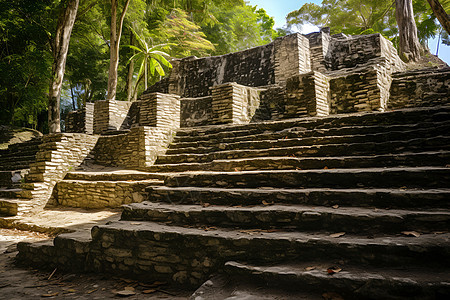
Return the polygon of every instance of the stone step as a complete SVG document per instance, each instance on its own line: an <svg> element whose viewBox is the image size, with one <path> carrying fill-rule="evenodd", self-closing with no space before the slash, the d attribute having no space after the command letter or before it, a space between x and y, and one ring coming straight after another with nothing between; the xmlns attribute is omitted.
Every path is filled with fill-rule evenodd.
<svg viewBox="0 0 450 300"><path fill-rule="evenodd" d="M22 190L23 189L10 189L0 188L0 198L15 198L19 196Z"/></svg>
<svg viewBox="0 0 450 300"><path fill-rule="evenodd" d="M252 135L240 136L237 138L213 138L197 140L190 142L183 142L171 144L167 154L173 154L186 152L191 153L204 153L212 151L239 149L260 149L276 147L290 147L304 145L351 143L397 141L413 139L418 137L425 138L435 137L441 135L447 135L450 129L450 121L443 125L432 123L428 128L419 127L417 123L414 127L408 130L397 130L387 127L383 131L369 132L364 132L364 128L352 128L355 130L345 130L341 127L335 134L321 130L299 131L291 131L283 133L276 133L260 135Z"/></svg>
<svg viewBox="0 0 450 300"><path fill-rule="evenodd" d="M5 171L9 170L11 171L20 170L29 169L31 164L34 163L34 160L24 161L26 160L12 160L14 161L9 160L5 162L0 162L0 167Z"/></svg>
<svg viewBox="0 0 450 300"><path fill-rule="evenodd" d="M117 170L119 171L105 172L98 171L86 172L81 171L73 172L68 172L65 177L66 180L72 180L95 181L134 181L149 180L153 179L158 180L164 180L167 176L163 174L145 172L129 170Z"/></svg>
<svg viewBox="0 0 450 300"><path fill-rule="evenodd" d="M8 151L1 153L0 154L0 161L7 161L8 159L15 158L19 158L25 160L34 160L35 156L36 158L36 153L37 153L39 149L34 149L30 150L26 150L12 151Z"/></svg>
<svg viewBox="0 0 450 300"><path fill-rule="evenodd" d="M416 130L421 130L428 132L432 129L437 128L440 130L433 132L436 135L445 133L445 129L449 127L449 122L432 122L434 123L427 122L402 125L396 125L384 126L380 125L362 126L349 126L333 128L319 129L314 128L308 129L297 126L277 131L265 131L261 133L254 130L244 130L229 132L220 132L208 135L198 136L175 136L174 141L169 148L177 148L201 146L207 146L218 142L223 143L227 143L244 142L249 140L249 138L256 141L263 140L296 138L300 137L305 138L329 136L361 135L394 132L408 132Z"/></svg>
<svg viewBox="0 0 450 300"><path fill-rule="evenodd" d="M211 172L183 173L168 176L165 181L165 185L171 187L191 186L204 187L219 187L226 188L237 187L244 188L271 187L304 188L320 187L327 188L416 188L424 189L431 188L448 188L450 180L450 168L440 167L401 167L397 168L375 168L353 169L333 169L311 170L271 170L228 172Z"/></svg>
<svg viewBox="0 0 450 300"><path fill-rule="evenodd" d="M14 149L18 148L27 147L37 146L42 143L42 136L38 136L40 137L32 137L30 140L23 142L10 145L9 144L9 148L13 148Z"/></svg>
<svg viewBox="0 0 450 300"><path fill-rule="evenodd" d="M297 291L284 289L280 289L276 287L270 287L262 283L244 281L236 276L227 276L224 274L216 274L210 278L205 282L191 295L190 299L200 300L217 299L247 299L270 300L276 299L291 300L305 299L312 300L324 300L322 296L323 292Z"/></svg>
<svg viewBox="0 0 450 300"><path fill-rule="evenodd" d="M47 269L50 268L54 269L56 267L60 270L64 270L72 272L82 272L88 270L86 264L91 238L90 232L84 230L71 233L66 233L60 234L52 240L47 240L39 242L22 242L18 243L17 247L19 251L17 258L18 263L30 265Z"/></svg>
<svg viewBox="0 0 450 300"><path fill-rule="evenodd" d="M439 106L441 107L407 109L385 112L368 112L338 115L334 115L325 117L310 117L277 121L262 122L236 125L217 125L188 128L182 128L177 132L177 136L200 136L229 131L252 131L252 134L265 131L275 131L297 126L320 129L327 128L350 126L359 125L389 125L412 124L420 122L433 122L448 121L450 112L449 106Z"/></svg>
<svg viewBox="0 0 450 300"><path fill-rule="evenodd" d="M146 200L154 202L185 204L200 204L238 206L244 206L260 205L264 202L276 204L290 204L331 207L337 205L341 206L354 207L402 209L406 208L411 210L418 209L430 209L441 208L450 209L450 205L448 201L450 197L450 189L431 189L427 190L419 189L414 190L410 189L342 189L318 188L296 189L258 188L234 188L230 189L209 187L179 187L151 186L146 189Z"/></svg>
<svg viewBox="0 0 450 300"><path fill-rule="evenodd" d="M188 205L156 203L146 202L125 205L122 214L122 220L135 221L163 222L171 225L216 226L245 229L280 229L296 231L308 231L344 232L366 236L370 234L399 234L403 231L414 231L422 233L441 232L450 229L450 211L441 209L422 211L374 209L351 207L316 207L301 205L269 205L238 207Z"/></svg>
<svg viewBox="0 0 450 300"><path fill-rule="evenodd" d="M450 282L447 269L439 268L404 266L400 268L386 268L366 267L344 264L331 260L329 261L309 262L273 265L274 266L257 266L250 264L231 261L225 264L225 271L235 280L243 282L258 282L265 286L288 290L314 291L323 294L337 295L344 299L443 299L450 294ZM330 275L327 270L331 267L339 267L342 271Z"/></svg>
<svg viewBox="0 0 450 300"><path fill-rule="evenodd" d="M444 166L450 163L450 151L436 151L432 152L410 153L399 153L395 155L388 154L384 155L354 156L328 157L306 157L302 158L290 157L264 157L237 159L214 160L210 162L198 163L164 164L155 164L147 169L151 172L174 172L197 171L229 171L262 170L311 169L336 168L352 168L375 167L416 166Z"/></svg>
<svg viewBox="0 0 450 300"><path fill-rule="evenodd" d="M70 179L66 179L57 183L53 191L52 197L56 203L63 206L89 209L110 208L117 208L124 204L128 204L134 202L140 202L144 200L143 193L144 189L150 185L162 185L165 183L161 180L152 179L142 180L126 180L122 181L118 180L114 181L110 180L95 180L91 178L91 180Z"/></svg>
<svg viewBox="0 0 450 300"><path fill-rule="evenodd" d="M223 159L282 156L301 157L330 156L369 155L394 154L408 152L417 152L447 150L450 149L450 137L444 136L426 139L418 138L406 141L367 142L363 143L334 144L303 146L297 146L281 148L255 149L245 149L218 151L206 153L188 153L167 155L159 155L156 164L176 164L192 162L208 162L219 159Z"/></svg>
<svg viewBox="0 0 450 300"><path fill-rule="evenodd" d="M32 203L30 201L15 199L10 199L0 198L0 216L13 216L20 215L24 213L29 212L33 207Z"/></svg>
<svg viewBox="0 0 450 300"><path fill-rule="evenodd" d="M434 234L423 234L417 237L397 235L366 238L347 234L338 238L332 237L328 234L261 230L229 230L217 227L194 228L175 226L169 226L151 222L120 221L93 227L91 246L96 255L95 259L101 264L106 272L122 270L136 274L151 273L159 266L165 266L163 273L174 275L178 270L199 272L203 278L222 267L224 262L231 260L252 261L262 263L275 263L290 260L312 261L324 258L342 260L352 264L387 266L427 266L436 265L449 268L450 262L450 233ZM201 264L202 260L208 261Z"/></svg>

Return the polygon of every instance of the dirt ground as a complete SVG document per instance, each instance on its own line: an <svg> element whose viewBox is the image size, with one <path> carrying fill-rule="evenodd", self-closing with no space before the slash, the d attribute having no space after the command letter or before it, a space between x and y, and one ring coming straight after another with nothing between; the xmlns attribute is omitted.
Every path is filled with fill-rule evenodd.
<svg viewBox="0 0 450 300"><path fill-rule="evenodd" d="M0 229L0 299L43 299L47 298L52 299L112 299L116 298L137 299L187 299L194 291L179 290L177 287L169 286L161 282L157 282L146 284L136 281L119 278L106 274L102 275L96 274L77 274L63 273L56 270L46 272L37 270L30 268L17 266L14 262L14 258L17 253L16 244L21 241L36 241L49 238L46 234L8 229Z"/></svg>

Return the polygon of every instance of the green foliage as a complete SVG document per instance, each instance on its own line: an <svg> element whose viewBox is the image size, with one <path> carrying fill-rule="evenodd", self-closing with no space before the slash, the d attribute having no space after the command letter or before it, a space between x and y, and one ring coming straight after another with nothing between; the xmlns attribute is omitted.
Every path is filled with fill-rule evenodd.
<svg viewBox="0 0 450 300"><path fill-rule="evenodd" d="M205 34L201 31L201 27L188 19L187 13L180 9L172 9L168 15L164 17L164 20L158 23L154 29L150 31L150 37L157 43L162 43L171 44L170 49L165 49L174 57L184 57L193 55L200 56L205 56L210 54L214 49L213 44L207 40Z"/></svg>
<svg viewBox="0 0 450 300"><path fill-rule="evenodd" d="M442 43L448 46L450 46L450 38L448 33L444 30L443 30L441 35Z"/></svg>
<svg viewBox="0 0 450 300"><path fill-rule="evenodd" d="M380 33L394 42L398 32L395 16L395 1L391 0L368 0L363 2L359 0L323 0L320 6L312 3L306 3L299 9L288 14L287 21L290 26L296 26L300 27L306 23L310 23L319 27L330 27L333 34L342 32L348 34L354 35L372 33ZM418 33L419 40L423 43L438 33L439 25L429 6L427 1L419 0L413 0L413 6ZM440 1L446 10L450 9L450 0L442 0Z"/></svg>
<svg viewBox="0 0 450 300"><path fill-rule="evenodd" d="M287 19L288 23L292 26L300 26L306 23L310 23L320 27L331 27L332 33L337 33L341 32L353 35L361 34L365 31L371 29L375 32L379 32L386 36L391 37L398 31L394 28L396 24L393 8L393 0L369 0L362 2L358 0L324 0L320 6L312 3L306 3L299 9L288 14Z"/></svg>
<svg viewBox="0 0 450 300"><path fill-rule="evenodd" d="M12 1L0 0L0 104L2 108L0 112L0 124L8 124L33 128L43 130L45 126L45 111L47 107L47 97L52 58L49 52L49 33L56 22L52 22L50 16L54 13L56 5L53 1L45 1L17 0Z"/></svg>
<svg viewBox="0 0 450 300"><path fill-rule="evenodd" d="M274 22L272 18L268 16L263 9L257 11L255 7L245 4L244 5L212 6L211 13L217 18L217 23L201 26L207 37L216 47L215 55L238 51L268 43L274 38L277 37L277 33L273 29Z"/></svg>
<svg viewBox="0 0 450 300"><path fill-rule="evenodd" d="M75 107L80 108L84 106L86 102L105 99L106 89L108 76L109 56L109 48L106 42L107 38L104 34L109 27L106 23L103 13L98 6L86 7L80 7L81 12L78 16L72 33L65 74L66 88L70 90L71 99L76 103Z"/></svg>

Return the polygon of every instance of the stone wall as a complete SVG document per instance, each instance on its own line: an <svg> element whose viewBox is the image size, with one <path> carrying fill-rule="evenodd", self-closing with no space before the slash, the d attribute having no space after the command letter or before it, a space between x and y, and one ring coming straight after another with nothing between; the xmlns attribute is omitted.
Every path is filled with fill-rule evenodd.
<svg viewBox="0 0 450 300"><path fill-rule="evenodd" d="M93 134L94 132L94 117L95 107L95 103L86 103L85 109L85 132L83 133L89 134Z"/></svg>
<svg viewBox="0 0 450 300"><path fill-rule="evenodd" d="M72 133L80 133L93 134L94 130L94 111L95 103L86 103L86 105L84 108L74 111L69 112L66 118L65 123L66 125L65 132Z"/></svg>
<svg viewBox="0 0 450 300"><path fill-rule="evenodd" d="M101 134L106 132L109 130L120 130L128 114L131 103L126 101L106 100L96 101L95 103L93 117L94 117L93 126L93 134Z"/></svg>
<svg viewBox="0 0 450 300"><path fill-rule="evenodd" d="M270 44L220 56L200 58L192 57L172 61L173 68L170 77L163 80L148 89L145 93L158 92L180 95L185 98L202 97L210 95L209 87L223 84L229 82L235 82L242 85L253 87L264 86L284 82L288 77L311 70L308 38L298 33L279 38Z"/></svg>
<svg viewBox="0 0 450 300"><path fill-rule="evenodd" d="M180 97L176 95L159 93L148 93L141 96L139 111L139 126L165 127L169 128L180 127Z"/></svg>
<svg viewBox="0 0 450 300"><path fill-rule="evenodd" d="M45 206L50 198L53 188L57 182L63 179L70 170L80 165L93 149L97 141L98 137L79 133L57 133L43 136L43 142L39 147L40 149L36 156L36 162L30 165L30 171L25 178L25 183L21 185L24 190L21 195L22 198L31 199L35 208L41 208Z"/></svg>
<svg viewBox="0 0 450 300"><path fill-rule="evenodd" d="M282 84L286 82L288 78L303 73L311 71L310 47L308 38L300 34L292 34L283 38L279 38L274 41L275 53L274 52L275 60L275 84ZM270 82L265 83L269 84Z"/></svg>
<svg viewBox="0 0 450 300"><path fill-rule="evenodd" d="M318 71L324 73L327 71L327 65L325 61L327 54L329 50L329 45L331 40L331 36L330 36L328 31L322 31L316 32L306 35L309 41L310 55L311 63L311 70Z"/></svg>
<svg viewBox="0 0 450 300"><path fill-rule="evenodd" d="M380 63L368 64L360 68L344 70L338 73L334 73L335 77L330 79L331 99L330 111L334 114L339 113L345 113L363 111L373 111L377 110L382 111L386 110L387 106L387 101L389 97L389 90L391 82L391 78L390 73L386 67L386 60L375 60Z"/></svg>
<svg viewBox="0 0 450 300"><path fill-rule="evenodd" d="M65 122L65 131L69 133L85 133L85 124L86 110L84 109L79 109L81 110L72 111L68 113Z"/></svg>
<svg viewBox="0 0 450 300"><path fill-rule="evenodd" d="M260 105L252 119L252 122L256 122L268 120L279 120L284 118L285 114L285 108L286 104L285 100L286 94L286 87L283 85L272 85L260 90Z"/></svg>
<svg viewBox="0 0 450 300"><path fill-rule="evenodd" d="M120 167L128 169L144 170L152 165L156 159L158 155L164 154L168 146L173 139L177 128L140 126L133 128L128 132L122 134L107 136L103 136L99 137L98 142L93 152L94 159L95 163L102 165Z"/></svg>
<svg viewBox="0 0 450 300"><path fill-rule="evenodd" d="M316 71L299 75L290 78L286 85L286 99L285 101L286 105L284 118L294 118L304 116L325 116L329 114L330 108L330 89L329 78L321 73Z"/></svg>
<svg viewBox="0 0 450 300"><path fill-rule="evenodd" d="M249 123L259 106L259 91L256 89L234 83L225 83L227 84L218 85L211 88L212 94L212 104L213 124L217 124L230 123L234 124Z"/></svg>
<svg viewBox="0 0 450 300"><path fill-rule="evenodd" d="M412 107L431 107L441 105L445 105L450 103L450 68L445 68L443 69L432 69L416 71L412 71L395 74L393 80L390 90L390 97L388 105L389 109L394 109Z"/></svg>
<svg viewBox="0 0 450 300"><path fill-rule="evenodd" d="M172 73L169 79L148 89L145 93L159 91L160 92L168 91L169 93L179 95L185 98L201 97L210 95L209 87L222 84L228 82L236 82L243 85L252 86L257 86L271 84L275 82L274 62L274 46L272 42L270 44L230 54L219 56L200 58L189 58L173 61L173 68Z"/></svg>
<svg viewBox="0 0 450 300"><path fill-rule="evenodd" d="M348 68L352 68L369 63L372 59L383 57L387 60L391 73L402 70L406 67L397 54L397 52L390 41L388 41L378 33L376 34L357 36L348 36L350 37L340 39L332 38L325 60L328 72Z"/></svg>
<svg viewBox="0 0 450 300"><path fill-rule="evenodd" d="M207 125L211 124L213 119L212 102L213 98L210 96L205 97L195 98L186 98L180 99L181 103L180 110L180 127L191 127Z"/></svg>
<svg viewBox="0 0 450 300"><path fill-rule="evenodd" d="M91 181L69 180L63 180L56 185L52 196L59 205L88 209L109 208L117 208L124 204L142 202L143 198L142 194L144 189L153 181Z"/></svg>

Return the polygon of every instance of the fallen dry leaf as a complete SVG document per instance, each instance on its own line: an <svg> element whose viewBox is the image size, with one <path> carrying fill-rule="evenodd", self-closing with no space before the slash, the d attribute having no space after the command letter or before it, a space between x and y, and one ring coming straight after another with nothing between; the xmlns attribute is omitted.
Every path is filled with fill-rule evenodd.
<svg viewBox="0 0 450 300"><path fill-rule="evenodd" d="M330 234L329 236L333 238L338 238L346 234L345 232L340 232L338 233Z"/></svg>
<svg viewBox="0 0 450 300"><path fill-rule="evenodd" d="M58 292L54 292L56 293L52 293L42 294L41 297L53 297L58 295L60 293Z"/></svg>
<svg viewBox="0 0 450 300"><path fill-rule="evenodd" d="M314 266L310 266L312 267L306 267L305 270L308 271L314 270L317 268Z"/></svg>
<svg viewBox="0 0 450 300"><path fill-rule="evenodd" d="M342 272L342 269L338 267L336 267L332 266L334 267L330 267L327 269L327 273L330 275L334 275L332 274L339 273L341 270Z"/></svg>
<svg viewBox="0 0 450 300"><path fill-rule="evenodd" d="M135 290L135 288L131 286L126 286L128 287L124 287L124 290L133 291Z"/></svg>
<svg viewBox="0 0 450 300"><path fill-rule="evenodd" d="M156 292L156 290L154 289L150 289L142 291L143 294L150 294Z"/></svg>
<svg viewBox="0 0 450 300"><path fill-rule="evenodd" d="M405 231L401 232L401 233L407 236L419 237L421 234L415 231Z"/></svg>
<svg viewBox="0 0 450 300"><path fill-rule="evenodd" d="M328 168L326 165L323 169L327 170Z"/></svg>
<svg viewBox="0 0 450 300"><path fill-rule="evenodd" d="M339 205L333 205L332 208L335 209L339 208Z"/></svg>
<svg viewBox="0 0 450 300"><path fill-rule="evenodd" d="M95 289L88 291L87 294L90 294L98 290L96 287Z"/></svg>
<svg viewBox="0 0 450 300"><path fill-rule="evenodd" d="M143 223L135 222L131 222L130 225L140 225Z"/></svg>
<svg viewBox="0 0 450 300"><path fill-rule="evenodd" d="M124 290L116 292L116 295L120 296L125 297L131 296L137 294L133 291L127 290Z"/></svg>

